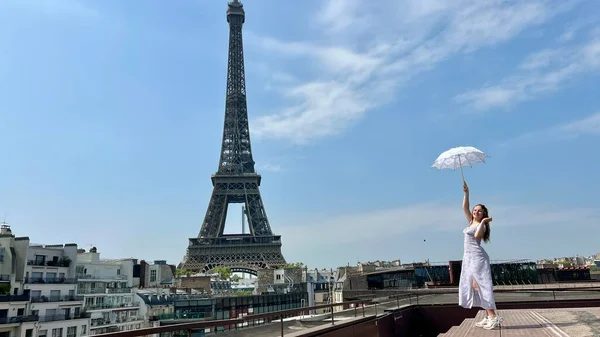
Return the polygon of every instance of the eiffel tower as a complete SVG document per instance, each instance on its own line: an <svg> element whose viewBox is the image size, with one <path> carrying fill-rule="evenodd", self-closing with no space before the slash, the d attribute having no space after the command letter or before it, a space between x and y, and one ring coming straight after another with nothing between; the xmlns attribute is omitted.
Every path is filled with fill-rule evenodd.
<svg viewBox="0 0 600 337"><path fill-rule="evenodd" d="M245 13L242 3L238 0L234 0L228 3L227 18L230 27L224 128L219 166L217 173L212 176L213 191L198 238L190 238L186 256L180 268L195 272L207 272L216 267L223 266L235 271L255 274L260 269L279 267L286 263L281 251L281 237L273 234L268 220L259 189L261 177L255 170L251 147L246 96L242 28L245 19ZM224 230L228 207L232 203L244 203L243 212L248 221L250 234L224 234Z"/></svg>

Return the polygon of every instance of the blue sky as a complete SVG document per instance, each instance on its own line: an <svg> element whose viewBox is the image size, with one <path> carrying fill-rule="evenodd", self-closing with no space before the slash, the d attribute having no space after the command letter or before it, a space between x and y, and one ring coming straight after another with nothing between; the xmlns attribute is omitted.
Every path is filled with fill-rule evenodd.
<svg viewBox="0 0 600 337"><path fill-rule="evenodd" d="M254 156L263 179L262 193L273 231L283 236L283 252L288 261L303 261L311 267L330 267L377 259L448 261L462 256L461 174L431 169L432 162L443 150L460 145L474 145L492 156L487 163L464 171L472 190L472 203L485 202L494 217L491 243L486 248L493 259L536 258L599 253L598 150L600 131L600 2L591 1L391 1L304 1L246 0L245 52L248 98ZM225 17L226 1L145 1L5 0L0 2L0 153L3 163L0 176L0 213L5 213L16 234L38 243L75 242L88 249L93 243L105 257L132 257L180 262L189 238L198 234L212 188L210 177L217 169L223 120L228 28ZM241 231L240 207L232 207L227 232Z"/></svg>

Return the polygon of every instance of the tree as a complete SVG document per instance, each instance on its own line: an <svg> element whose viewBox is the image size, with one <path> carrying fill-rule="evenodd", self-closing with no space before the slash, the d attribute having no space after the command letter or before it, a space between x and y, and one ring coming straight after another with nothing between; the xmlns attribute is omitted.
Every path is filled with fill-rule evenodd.
<svg viewBox="0 0 600 337"><path fill-rule="evenodd" d="M282 267L285 269L303 268L307 267L301 262L295 262L293 263L287 263Z"/></svg>
<svg viewBox="0 0 600 337"><path fill-rule="evenodd" d="M240 280L240 276L238 275L232 275L231 277L231 281L234 282L238 282Z"/></svg>
<svg viewBox="0 0 600 337"><path fill-rule="evenodd" d="M217 273L219 274L219 278L222 280L227 280L230 278L231 274L231 272L229 268L225 267L216 267L212 269L212 272Z"/></svg>
<svg viewBox="0 0 600 337"><path fill-rule="evenodd" d="M190 271L183 269L177 269L175 273L175 277L178 278L180 278L185 276L189 276L191 273Z"/></svg>

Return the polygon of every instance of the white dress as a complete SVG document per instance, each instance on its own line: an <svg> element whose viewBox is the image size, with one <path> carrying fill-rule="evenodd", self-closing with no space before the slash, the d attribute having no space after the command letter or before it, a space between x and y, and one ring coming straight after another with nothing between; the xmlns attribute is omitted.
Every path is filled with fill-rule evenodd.
<svg viewBox="0 0 600 337"><path fill-rule="evenodd" d="M496 309L491 270L490 260L488 254L481 246L481 240L474 237L477 227L470 227L463 229L464 237L464 253L462 263L459 287L459 305L465 308L480 307L484 309ZM473 285L473 278L475 281L479 290L475 291Z"/></svg>

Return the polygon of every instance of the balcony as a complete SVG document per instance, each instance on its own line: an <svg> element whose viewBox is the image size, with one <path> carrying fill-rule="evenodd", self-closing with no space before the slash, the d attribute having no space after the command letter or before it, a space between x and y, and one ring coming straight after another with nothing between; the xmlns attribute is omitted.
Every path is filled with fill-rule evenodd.
<svg viewBox="0 0 600 337"><path fill-rule="evenodd" d="M133 302L129 303L121 303L117 304L109 303L104 303L89 305L86 304L85 307L88 310L112 309L121 308L137 308L141 305L140 304L139 302Z"/></svg>
<svg viewBox="0 0 600 337"><path fill-rule="evenodd" d="M32 303L57 302L78 301L83 301L84 297L82 296L76 296L66 295L64 296L48 296L32 297L31 300Z"/></svg>
<svg viewBox="0 0 600 337"><path fill-rule="evenodd" d="M123 275L103 276L97 276L85 274L80 274L76 275L79 280L84 281L84 280L91 281L95 280L112 281L125 281L129 278L128 277L127 275Z"/></svg>
<svg viewBox="0 0 600 337"><path fill-rule="evenodd" d="M72 261L68 258L64 257L57 261L36 260L29 260L27 261L27 265L36 266L40 266L61 267L69 267Z"/></svg>
<svg viewBox="0 0 600 337"><path fill-rule="evenodd" d="M0 274L0 283L10 282L11 280L11 275L7 274Z"/></svg>
<svg viewBox="0 0 600 337"><path fill-rule="evenodd" d="M78 280L71 278L25 278L25 283L28 284L76 284Z"/></svg>
<svg viewBox="0 0 600 337"><path fill-rule="evenodd" d="M106 292L110 294L127 293L132 293L132 288L106 288L107 291Z"/></svg>
<svg viewBox="0 0 600 337"><path fill-rule="evenodd" d="M130 316L126 318L117 318L113 320L110 320L102 318L97 319L93 319L90 324L91 328L95 328L103 326L110 325L139 321L143 321L143 317Z"/></svg>
<svg viewBox="0 0 600 337"><path fill-rule="evenodd" d="M80 294L121 294L132 293L132 288L99 288L89 289L78 287L77 293Z"/></svg>
<svg viewBox="0 0 600 337"><path fill-rule="evenodd" d="M39 316L39 322L50 322L67 320L82 319L87 319L91 317L91 313L82 313L79 315L75 315L69 316L63 315L65 314L53 315Z"/></svg>
<svg viewBox="0 0 600 337"><path fill-rule="evenodd" d="M26 302L30 300L30 298L29 294L24 294L22 295L0 295L0 302L6 303L7 302Z"/></svg>
<svg viewBox="0 0 600 337"><path fill-rule="evenodd" d="M0 324L17 324L25 322L33 322L38 321L39 317L36 315L29 315L27 316L4 317L0 317Z"/></svg>

